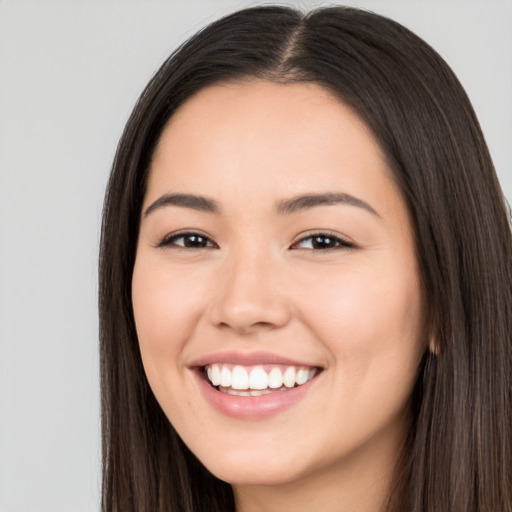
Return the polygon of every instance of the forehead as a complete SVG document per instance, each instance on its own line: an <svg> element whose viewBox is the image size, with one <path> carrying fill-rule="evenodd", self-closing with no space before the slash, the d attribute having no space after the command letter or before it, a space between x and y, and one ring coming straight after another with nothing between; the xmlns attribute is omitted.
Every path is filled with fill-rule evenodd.
<svg viewBox="0 0 512 512"><path fill-rule="evenodd" d="M194 115L199 111L204 115L218 115L222 110L229 116L230 106L234 101L240 109L236 118L240 118L243 114L266 116L270 112L278 113L282 116L286 111L289 115L288 120L296 118L299 112L288 111L285 107L290 104L303 105L304 109L300 115L308 114L311 109L344 109L348 108L332 92L316 83L303 81L291 82L279 82L255 78L248 78L243 80L222 82L203 88L189 98L176 110L169 123L182 122L182 117ZM254 109L255 105L260 108Z"/></svg>
<svg viewBox="0 0 512 512"><path fill-rule="evenodd" d="M279 134L277 141L285 142L291 138L304 138L310 141L313 134L307 129L308 125L324 137L329 130L336 134L338 144L346 135L346 127L350 125L371 143L375 142L370 131L356 113L327 89L315 83L306 82L282 83L256 79L248 79L243 81L222 83L204 88L190 98L178 108L166 125L159 142L159 146L168 143L170 138L178 138L180 134L190 140L191 135L203 136L209 129L210 138L222 134L221 129L228 127L236 131L237 141L241 143L241 138L254 136L259 130L269 134ZM380 152L379 145L375 144L375 150Z"/></svg>
<svg viewBox="0 0 512 512"><path fill-rule="evenodd" d="M244 197L248 200L264 199L279 193L283 196L311 192L339 191L371 196L368 189L373 188L376 195L394 191L391 174L381 150L367 126L353 111L326 89L316 84L303 82L283 84L259 80L252 80L244 82L214 85L200 91L181 106L170 119L162 133L153 158L148 186L146 203L161 193L194 191L228 200L234 197Z"/></svg>

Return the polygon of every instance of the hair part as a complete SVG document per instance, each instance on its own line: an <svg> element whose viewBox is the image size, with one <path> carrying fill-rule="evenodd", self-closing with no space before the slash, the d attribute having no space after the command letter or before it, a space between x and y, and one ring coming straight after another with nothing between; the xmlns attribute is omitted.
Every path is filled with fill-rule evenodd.
<svg viewBox="0 0 512 512"><path fill-rule="evenodd" d="M132 310L131 285L142 205L151 159L163 128L178 107L202 89L216 83L257 78L283 83L301 81L317 83L332 92L369 126L382 149L409 208L415 234L416 249L428 310L429 327L440 354L425 353L411 400L412 420L386 510L391 511L438 512L442 510L485 512L512 510L512 238L504 200L479 124L467 96L450 68L429 45L398 23L381 16L354 8L334 7L315 10L305 15L291 8L267 6L245 9L209 25L176 50L156 73L140 97L121 137L106 193L102 229L99 280L103 479L102 509L106 512L221 511L235 510L232 487L211 475L185 446L162 411L148 385L142 364Z"/></svg>

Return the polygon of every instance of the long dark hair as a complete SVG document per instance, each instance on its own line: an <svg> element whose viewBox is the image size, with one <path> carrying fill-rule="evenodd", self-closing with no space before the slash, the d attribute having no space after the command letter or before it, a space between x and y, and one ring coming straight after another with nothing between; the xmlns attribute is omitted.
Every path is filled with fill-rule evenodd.
<svg viewBox="0 0 512 512"><path fill-rule="evenodd" d="M152 154L164 126L178 106L209 84L255 77L282 82L303 81L319 83L352 107L371 129L386 156L408 206L415 231L416 249L428 309L429 323L438 354L425 353L411 400L412 422L396 472L395 487L391 489L388 510L426 512L512 512L512 237L505 203L481 130L468 98L450 68L433 49L403 26L382 16L352 8L330 7L303 14L288 7L266 6L242 10L209 25L175 51L153 77L136 104L119 144L105 198L100 257L100 328L103 447L103 512L234 511L232 487L211 475L181 441L154 398L143 371L132 311L131 286L141 208Z"/></svg>

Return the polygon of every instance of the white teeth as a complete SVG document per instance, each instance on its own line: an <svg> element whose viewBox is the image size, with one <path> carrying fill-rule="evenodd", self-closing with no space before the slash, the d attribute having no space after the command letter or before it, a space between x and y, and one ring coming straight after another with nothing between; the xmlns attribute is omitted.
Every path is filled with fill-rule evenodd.
<svg viewBox="0 0 512 512"><path fill-rule="evenodd" d="M249 382L249 387L253 390L263 390L267 388L269 383L269 379L266 373L263 368L259 367L255 367L250 373Z"/></svg>
<svg viewBox="0 0 512 512"><path fill-rule="evenodd" d="M242 390L237 390L232 388L228 388L225 392L231 395L240 396L251 396L251 393L253 392Z"/></svg>
<svg viewBox="0 0 512 512"><path fill-rule="evenodd" d="M233 369L231 379L231 388L238 390L245 390L249 388L249 377L247 371L241 366L235 366ZM224 372L224 367L223 370Z"/></svg>
<svg viewBox="0 0 512 512"><path fill-rule="evenodd" d="M288 367L285 372L283 376L283 383L286 387L290 388L295 386L295 378L296 372L294 367Z"/></svg>
<svg viewBox="0 0 512 512"><path fill-rule="evenodd" d="M221 377L220 385L223 387L230 387L231 385L231 376L232 376L231 372L228 367L223 367L221 371L220 377Z"/></svg>
<svg viewBox="0 0 512 512"><path fill-rule="evenodd" d="M209 374L208 375L208 376L213 386L217 386L220 385L221 381L221 372L219 366L219 365L214 364L216 365L212 365L209 369L211 368L211 378Z"/></svg>
<svg viewBox="0 0 512 512"><path fill-rule="evenodd" d="M314 377L317 371L315 368L294 367L292 366L287 367L283 374L282 367L274 365L268 373L262 366L256 366L251 369L245 367L241 365L234 365L213 364L206 367L206 377L214 387L220 387L220 391L240 396L258 396L274 392L271 390L286 390L294 387L303 385Z"/></svg>
<svg viewBox="0 0 512 512"><path fill-rule="evenodd" d="M251 396L259 396L267 394L271 394L273 392L269 389L265 389L263 390L251 390L250 392Z"/></svg>
<svg viewBox="0 0 512 512"><path fill-rule="evenodd" d="M295 380L296 385L301 385L308 381L308 371L305 369L299 369L296 373Z"/></svg>
<svg viewBox="0 0 512 512"><path fill-rule="evenodd" d="M231 395L238 396L242 396L246 397L251 396L259 396L272 393L272 391L268 389L264 390L250 390L252 391L244 390L238 390L231 388L222 388L221 390L226 393Z"/></svg>
<svg viewBox="0 0 512 512"><path fill-rule="evenodd" d="M283 385L283 378L281 370L278 368L273 368L268 375L268 377L269 387L273 389L278 389L282 387Z"/></svg>

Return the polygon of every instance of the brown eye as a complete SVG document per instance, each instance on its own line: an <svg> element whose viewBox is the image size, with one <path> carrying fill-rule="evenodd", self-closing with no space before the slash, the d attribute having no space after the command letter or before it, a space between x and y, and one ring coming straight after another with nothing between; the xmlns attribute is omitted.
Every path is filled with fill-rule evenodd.
<svg viewBox="0 0 512 512"><path fill-rule="evenodd" d="M189 232L191 233L180 233L167 237L158 244L158 247L165 247L174 246L180 248L194 249L211 248L218 247L210 238L199 233Z"/></svg>
<svg viewBox="0 0 512 512"><path fill-rule="evenodd" d="M296 243L292 248L294 249L323 250L349 248L354 247L352 244L334 235L326 233L317 233L303 238Z"/></svg>

